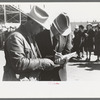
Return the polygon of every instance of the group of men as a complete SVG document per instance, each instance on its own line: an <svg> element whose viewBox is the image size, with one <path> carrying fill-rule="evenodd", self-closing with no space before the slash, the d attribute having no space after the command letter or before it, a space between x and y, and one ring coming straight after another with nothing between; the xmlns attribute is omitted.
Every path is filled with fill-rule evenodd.
<svg viewBox="0 0 100 100"><path fill-rule="evenodd" d="M70 34L69 34L66 36L62 36L62 34L66 34L66 30L68 29L70 25L70 21L69 18L66 13L62 13L57 16L52 23L51 26L49 25L48 21L49 15L42 9L37 6L33 6L33 7L30 12L30 13L27 14L27 21L24 25L20 25L20 27L10 34L7 39L5 43L4 50L5 54L6 64L4 67L4 70L3 81L61 81L59 74L59 70L63 68L64 64L67 62L66 59L62 59L63 54L65 54L69 53L72 47L70 39Z"/></svg>

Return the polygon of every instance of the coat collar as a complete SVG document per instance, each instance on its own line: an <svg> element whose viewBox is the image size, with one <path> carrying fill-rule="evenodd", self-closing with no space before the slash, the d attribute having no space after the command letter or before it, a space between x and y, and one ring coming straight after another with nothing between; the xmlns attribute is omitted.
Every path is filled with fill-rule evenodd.
<svg viewBox="0 0 100 100"><path fill-rule="evenodd" d="M26 29L24 25L20 25L20 26L16 31L20 32L26 39L29 35L30 37L30 35Z"/></svg>

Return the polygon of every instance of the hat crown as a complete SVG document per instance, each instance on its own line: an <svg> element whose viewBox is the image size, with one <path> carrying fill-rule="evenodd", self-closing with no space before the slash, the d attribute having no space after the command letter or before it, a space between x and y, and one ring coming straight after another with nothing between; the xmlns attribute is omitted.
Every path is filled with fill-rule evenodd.
<svg viewBox="0 0 100 100"><path fill-rule="evenodd" d="M44 11L38 7L37 6L33 6L35 7L34 10L35 8L35 13L36 13L38 17L42 18L47 19L49 15Z"/></svg>
<svg viewBox="0 0 100 100"><path fill-rule="evenodd" d="M28 16L35 21L44 27L48 29L50 27L47 25L47 21L49 17L49 16L45 11L37 6L33 6L33 7L30 12L29 14L28 12Z"/></svg>
<svg viewBox="0 0 100 100"><path fill-rule="evenodd" d="M54 18L54 23L56 27L57 30L62 34L69 26L69 18L66 13L62 13L59 15L58 16L55 20Z"/></svg>

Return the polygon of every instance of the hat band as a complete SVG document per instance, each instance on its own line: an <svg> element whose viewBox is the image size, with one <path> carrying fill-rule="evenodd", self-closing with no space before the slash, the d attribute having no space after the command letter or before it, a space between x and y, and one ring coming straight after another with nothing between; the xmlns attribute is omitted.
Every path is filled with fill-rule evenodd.
<svg viewBox="0 0 100 100"><path fill-rule="evenodd" d="M42 23L42 24L45 23L46 20L48 19L49 15L45 13L44 11L41 10L41 13L43 13L44 14L44 16L42 16L41 15L37 13L37 11L36 10L38 9L39 10L37 7L34 6L30 13L28 14L30 18L32 18L34 20L40 23ZM37 8L37 9L36 8Z"/></svg>
<svg viewBox="0 0 100 100"><path fill-rule="evenodd" d="M44 19L40 18L34 14L35 15L29 14L29 17L32 19L41 23L46 23L44 22L48 19Z"/></svg>

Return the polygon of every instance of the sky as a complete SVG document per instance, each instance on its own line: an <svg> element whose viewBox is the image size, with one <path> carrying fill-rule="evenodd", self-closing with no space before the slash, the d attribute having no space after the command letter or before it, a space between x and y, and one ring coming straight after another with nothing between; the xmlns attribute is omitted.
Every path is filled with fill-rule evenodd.
<svg viewBox="0 0 100 100"><path fill-rule="evenodd" d="M50 16L51 22L59 13L64 12L66 12L70 18L70 21L73 22L80 22L80 21L82 22L87 21L91 21L95 20L100 21L100 11L99 13L100 7L100 3L98 2L99 3L91 2L84 3L82 2L78 3L74 2L75 3L67 2L58 2L60 3L54 2L56 3L30 3L32 4L28 3L20 4L20 8L26 13L28 13L30 11L30 7L32 7L32 5L36 5L40 6L40 7L45 9L47 11ZM45 8L44 7L45 4Z"/></svg>
<svg viewBox="0 0 100 100"><path fill-rule="evenodd" d="M43 2L39 3L33 2L31 3L19 3L21 4L17 3L15 4L11 3L16 6L17 6L19 5L23 12L24 11L25 13L29 13L30 12L30 8L32 8L32 5L37 5L46 10L48 13L50 17L51 22L58 14L62 12L66 12L70 18L70 21L73 22L78 22L91 21L95 20L100 21L100 11L99 13L100 7L100 3L98 2L85 2L87 3L83 2L49 2L47 3Z"/></svg>

